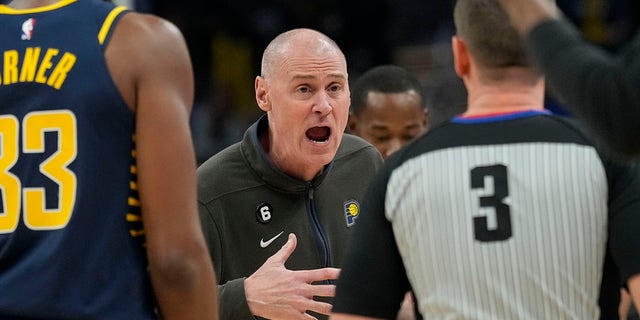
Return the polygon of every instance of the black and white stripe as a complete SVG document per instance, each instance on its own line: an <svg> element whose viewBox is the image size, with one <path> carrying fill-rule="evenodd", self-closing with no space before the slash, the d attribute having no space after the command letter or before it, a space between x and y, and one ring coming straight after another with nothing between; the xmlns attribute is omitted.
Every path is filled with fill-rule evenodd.
<svg viewBox="0 0 640 320"><path fill-rule="evenodd" d="M593 147L579 144L556 142L524 142L502 144L452 147L427 152L406 161L393 171L388 183L385 206L387 218L392 222L396 240L424 318L525 319L593 319L599 317L597 301L607 234L607 177L601 160ZM471 169L503 165L507 174L508 196L495 203L507 206L511 224L511 235L507 240L479 241L474 236L474 216L486 216L489 230L496 229L496 210L490 206L480 207L479 197L489 197L497 192L491 175L484 177L484 188L471 188Z"/></svg>

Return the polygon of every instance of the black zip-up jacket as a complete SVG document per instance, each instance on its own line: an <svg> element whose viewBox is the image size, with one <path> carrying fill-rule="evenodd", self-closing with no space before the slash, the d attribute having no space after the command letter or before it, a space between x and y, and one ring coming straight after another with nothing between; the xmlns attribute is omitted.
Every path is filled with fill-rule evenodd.
<svg viewBox="0 0 640 320"><path fill-rule="evenodd" d="M334 160L312 181L303 181L293 178L278 170L270 161L260 146L258 136L267 132L267 119L266 114L246 131L243 140L216 154L198 168L198 198L201 221L219 284L219 302L221 319L252 319L244 291L244 279L253 273L286 242L289 232L297 236L297 247L286 263L287 269L302 270L341 266L347 242L360 215L359 206L371 180L382 164L382 158L376 149L362 139L345 133Z"/></svg>

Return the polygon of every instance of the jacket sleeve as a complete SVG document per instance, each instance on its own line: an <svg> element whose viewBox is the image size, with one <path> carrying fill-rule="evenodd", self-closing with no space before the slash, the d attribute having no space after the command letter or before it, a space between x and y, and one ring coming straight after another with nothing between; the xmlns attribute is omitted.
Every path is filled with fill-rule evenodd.
<svg viewBox="0 0 640 320"><path fill-rule="evenodd" d="M244 283L245 277L228 281L224 284L218 285L218 300L220 319L254 319L247 303L244 288ZM216 250L220 242L220 234L218 229L214 222L206 205L199 201L198 204L199 214L202 228L212 262L215 268L216 277L219 282L223 279L222 274L220 250Z"/></svg>
<svg viewBox="0 0 640 320"><path fill-rule="evenodd" d="M595 45L587 42L573 25L565 21L551 20L542 23L534 28L526 37L527 49L535 65L542 71L553 94L571 113L585 120L589 127L604 144L617 154L627 157L640 158L640 127L636 124L640 118L640 93L637 89L640 85L640 59L636 59L640 53L640 31L621 56L616 58Z"/></svg>
<svg viewBox="0 0 640 320"><path fill-rule="evenodd" d="M244 282L245 278L230 280L226 283L218 286L218 294L220 319L224 320L229 319L254 319L247 303L244 288Z"/></svg>

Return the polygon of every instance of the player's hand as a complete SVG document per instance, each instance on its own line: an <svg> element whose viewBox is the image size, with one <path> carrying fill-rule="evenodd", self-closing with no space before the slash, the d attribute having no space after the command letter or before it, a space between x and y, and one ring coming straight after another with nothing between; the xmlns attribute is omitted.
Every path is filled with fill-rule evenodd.
<svg viewBox="0 0 640 320"><path fill-rule="evenodd" d="M313 300L313 296L330 297L335 296L335 285L312 285L313 282L333 279L337 279L340 270L335 268L326 268L310 270L293 271L285 268L285 263L296 248L297 240L294 234L289 234L288 240L279 251L269 258L258 270L244 281L246 299L250 309L254 315L270 319L315 319L311 315L304 313L308 310L321 314L329 315L332 306L328 303Z"/></svg>

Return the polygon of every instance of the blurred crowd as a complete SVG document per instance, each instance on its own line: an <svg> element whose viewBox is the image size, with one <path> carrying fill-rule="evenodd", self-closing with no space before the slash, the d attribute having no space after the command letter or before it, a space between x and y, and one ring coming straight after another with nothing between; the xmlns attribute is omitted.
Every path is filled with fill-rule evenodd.
<svg viewBox="0 0 640 320"><path fill-rule="evenodd" d="M452 16L454 0L434 0L427 2L416 0L372 0L365 2L326 0L293 1L289 0L260 1L256 0L218 0L214 1L194 0L187 3L163 0L130 0L139 11L153 12L172 21L183 31L190 49L196 77L196 100L192 120L197 155L199 163L239 139L247 126L255 121L261 112L256 106L253 90L255 76L260 72L260 57L269 40L284 30L296 27L307 27L319 30L333 38L344 51L348 61L350 82L368 69L379 64L395 64L404 67L416 75L423 85L431 114L431 124L435 125L464 109L466 98L464 87L453 71L450 39L454 32ZM588 39L610 51L616 51L629 40L640 23L640 0L556 0L568 20L576 24ZM550 100L549 108L559 112L564 111Z"/></svg>

